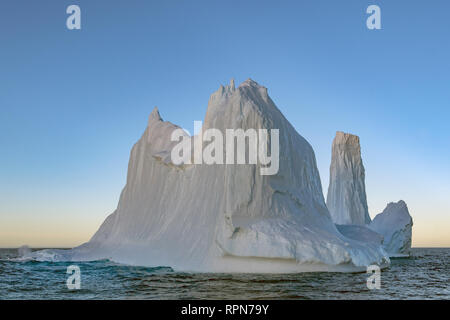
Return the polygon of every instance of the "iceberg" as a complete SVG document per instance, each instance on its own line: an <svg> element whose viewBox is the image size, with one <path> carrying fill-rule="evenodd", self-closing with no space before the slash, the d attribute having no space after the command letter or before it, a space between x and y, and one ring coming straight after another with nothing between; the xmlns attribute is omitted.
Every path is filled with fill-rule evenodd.
<svg viewBox="0 0 450 320"><path fill-rule="evenodd" d="M405 202L402 200L396 203L389 203L382 213L378 214L369 225L369 228L384 236L383 246L388 253L390 257L404 257L410 255L412 231L413 221Z"/></svg>
<svg viewBox="0 0 450 320"><path fill-rule="evenodd" d="M365 225L370 223L365 186L365 171L362 160L361 155L360 141L358 136L338 131L333 141L332 148L332 158L330 168L330 180L327 197L327 206L334 222L341 225Z"/></svg>
<svg viewBox="0 0 450 320"><path fill-rule="evenodd" d="M210 97L202 131L213 128L223 131L227 129L279 129L279 169L276 175L260 175L261 164L175 164L171 158L171 151L175 143L171 139L172 132L180 127L163 120L157 108L152 111L143 135L131 150L126 184L121 193L117 209L109 215L89 242L71 250L68 254L72 261L110 259L120 263L149 266L169 266L178 271L215 272L269 272L274 273L316 271L365 271L368 265L375 264L386 266L391 261L379 242L344 236L335 226L325 203L313 148L293 127L276 106L269 96L266 88L249 79L236 88L233 81L228 85L222 86ZM186 137L198 142L199 134L191 137L186 132Z"/></svg>
<svg viewBox="0 0 450 320"><path fill-rule="evenodd" d="M412 220L405 202L390 203L384 211L371 220L369 215L365 187L365 171L362 161L361 155L360 140L358 136L342 132L337 132L332 147L332 159L330 167L330 182L327 197L327 206L339 232L348 238L364 242L381 244L390 257L398 257L409 256L411 247L412 225Z"/></svg>

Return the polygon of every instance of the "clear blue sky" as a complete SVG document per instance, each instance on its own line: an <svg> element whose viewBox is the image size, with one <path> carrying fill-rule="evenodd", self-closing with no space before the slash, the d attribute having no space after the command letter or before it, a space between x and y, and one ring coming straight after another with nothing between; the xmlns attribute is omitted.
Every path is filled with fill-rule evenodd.
<svg viewBox="0 0 450 320"><path fill-rule="evenodd" d="M42 1L2 0L0 8L0 247L27 244L34 246L71 246L87 241L103 220L115 208L125 180L130 149L144 131L149 113L157 104L163 118L192 130L194 120L203 120L210 93L234 77L238 83L250 77L268 88L273 100L298 131L310 142L315 150L324 190L326 195L332 140L337 129L357 134L361 137L370 213L373 218L390 201L405 200L415 221L413 245L422 246L450 246L450 135L449 131L450 110L450 1L380 1L372 0L312 1L214 1L68 1L62 0ZM366 28L366 9L371 3L381 6L382 30L371 31ZM82 12L82 29L71 31L66 28L66 7L78 3Z"/></svg>

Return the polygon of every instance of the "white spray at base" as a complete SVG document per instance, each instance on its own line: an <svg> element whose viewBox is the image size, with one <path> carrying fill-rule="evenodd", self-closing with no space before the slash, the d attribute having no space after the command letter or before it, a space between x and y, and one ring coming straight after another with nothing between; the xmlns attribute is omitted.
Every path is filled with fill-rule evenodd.
<svg viewBox="0 0 450 320"><path fill-rule="evenodd" d="M145 132L132 149L128 169L127 183L121 194L117 208L104 222L89 242L68 251L54 251L55 258L75 261L86 260L109 259L125 264L152 266L169 266L178 271L221 272L269 272L274 273L316 271L365 271L366 266L374 264L385 266L391 261L379 241L368 241L364 230L351 238L343 235L334 224L325 203L313 148L301 137L277 108L267 93L267 89L248 79L236 89L233 83L218 90L210 98L203 129L214 128L224 131L228 129L279 129L279 172L275 175L260 175L260 164L220 165L175 165L169 157L174 144L170 138L173 131L179 127L169 122L163 121L156 107L151 114Z"/></svg>

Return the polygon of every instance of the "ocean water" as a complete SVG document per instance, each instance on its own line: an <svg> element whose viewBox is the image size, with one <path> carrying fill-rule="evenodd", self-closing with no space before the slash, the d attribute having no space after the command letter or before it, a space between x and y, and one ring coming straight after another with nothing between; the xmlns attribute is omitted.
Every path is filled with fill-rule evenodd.
<svg viewBox="0 0 450 320"><path fill-rule="evenodd" d="M450 299L450 248L415 248L411 258L392 260L391 266L381 272L381 289L368 290L366 283L369 275L364 273L321 273L283 274L222 274L174 272L170 267L160 267L156 268L129 266L115 263L107 260L88 262L54 262L24 261L17 259L20 255L17 249L0 249L0 299ZM66 283L68 276L66 268L72 264L80 267L81 289L68 290Z"/></svg>

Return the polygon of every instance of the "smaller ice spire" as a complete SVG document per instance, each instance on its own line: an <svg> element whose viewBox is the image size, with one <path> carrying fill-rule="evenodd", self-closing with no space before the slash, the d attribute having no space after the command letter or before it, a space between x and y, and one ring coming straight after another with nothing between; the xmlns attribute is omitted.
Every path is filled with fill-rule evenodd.
<svg viewBox="0 0 450 320"><path fill-rule="evenodd" d="M230 81L230 87L233 91L235 88L235 81L233 77Z"/></svg>
<svg viewBox="0 0 450 320"><path fill-rule="evenodd" d="M241 85L242 86L246 86L244 85L250 86L254 86L259 87L260 85L256 82L250 78L248 78L248 79L244 81Z"/></svg>
<svg viewBox="0 0 450 320"><path fill-rule="evenodd" d="M159 112L158 107L155 106L149 117L149 121L148 119L149 125L151 121L163 121L163 119L161 117Z"/></svg>

